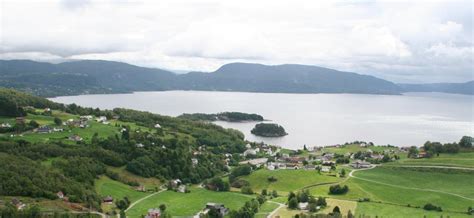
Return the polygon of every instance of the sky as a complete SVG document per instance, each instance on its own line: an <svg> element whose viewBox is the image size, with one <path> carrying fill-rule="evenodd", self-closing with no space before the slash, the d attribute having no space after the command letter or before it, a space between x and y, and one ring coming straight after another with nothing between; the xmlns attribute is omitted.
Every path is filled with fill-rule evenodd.
<svg viewBox="0 0 474 218"><path fill-rule="evenodd" d="M462 82L474 79L473 15L474 7L472 1L369 1L357 0L335 1L293 0L202 0L198 1L170 0L141 1L117 0L0 0L0 59L27 59L54 62L82 59L95 59L121 61L141 66L160 68L182 72L191 71L214 71L226 63L239 62L259 63L275 65L288 63L314 65L371 75L396 82L413 83L448 82Z"/></svg>

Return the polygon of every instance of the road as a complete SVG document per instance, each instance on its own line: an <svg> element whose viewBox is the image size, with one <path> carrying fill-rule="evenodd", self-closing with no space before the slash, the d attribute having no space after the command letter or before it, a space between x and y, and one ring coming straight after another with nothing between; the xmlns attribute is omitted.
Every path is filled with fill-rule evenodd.
<svg viewBox="0 0 474 218"><path fill-rule="evenodd" d="M280 205L268 215L267 218L271 218L275 215L277 211L281 209L281 208L287 206L284 204L268 200L268 202L274 203Z"/></svg>
<svg viewBox="0 0 474 218"><path fill-rule="evenodd" d="M131 204L129 206L125 211L126 212L137 204L146 199L153 196L165 191L166 191L166 187L165 189L163 184L161 187L160 185L160 188L161 190L157 192L151 194L139 199Z"/></svg>

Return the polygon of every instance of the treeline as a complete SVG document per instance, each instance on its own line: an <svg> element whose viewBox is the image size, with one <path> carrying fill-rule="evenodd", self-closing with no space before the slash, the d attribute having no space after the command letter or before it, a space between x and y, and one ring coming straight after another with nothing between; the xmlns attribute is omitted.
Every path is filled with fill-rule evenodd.
<svg viewBox="0 0 474 218"><path fill-rule="evenodd" d="M425 143L422 148L426 153L424 157L431 157L435 155L439 155L441 153L457 153L462 150L471 150L473 147L474 138L470 136L463 136L457 144L456 142L441 144L443 143L437 142L433 142L429 141L425 142ZM410 147L408 151L408 157L416 157L420 154L420 150L418 148L414 147Z"/></svg>
<svg viewBox="0 0 474 218"><path fill-rule="evenodd" d="M211 114L197 113L189 114L185 113L177 117L179 118L193 120L216 121L220 120L221 121L235 122L250 121L262 121L264 120L263 116L257 114L253 114L238 112L221 112L223 113Z"/></svg>

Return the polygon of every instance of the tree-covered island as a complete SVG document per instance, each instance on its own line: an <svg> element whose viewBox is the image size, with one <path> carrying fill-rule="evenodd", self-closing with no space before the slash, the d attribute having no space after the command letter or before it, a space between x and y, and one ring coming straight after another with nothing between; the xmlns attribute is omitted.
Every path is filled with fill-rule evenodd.
<svg viewBox="0 0 474 218"><path fill-rule="evenodd" d="M258 136L269 137L279 137L284 136L288 134L283 127L277 124L271 123L258 123L260 124L256 124L254 128L251 131L251 133Z"/></svg>

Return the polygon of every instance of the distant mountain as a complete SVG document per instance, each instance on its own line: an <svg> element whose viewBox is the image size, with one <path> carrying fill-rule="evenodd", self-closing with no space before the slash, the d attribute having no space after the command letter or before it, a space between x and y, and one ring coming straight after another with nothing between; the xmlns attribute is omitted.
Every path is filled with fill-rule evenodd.
<svg viewBox="0 0 474 218"><path fill-rule="evenodd" d="M201 72L192 72L184 74L177 74L169 71L153 68L140 67L120 62L93 60L74 61L55 64L25 60L0 60L0 87L14 88L43 96L71 95L101 93L117 93L139 91L186 90L232 91L287 93L352 93L375 94L398 94L407 90L413 91L411 85L405 84L400 86L388 81L371 76L339 71L315 66L288 64L271 66L259 64L239 63L226 64L214 72L209 73Z"/></svg>
<svg viewBox="0 0 474 218"><path fill-rule="evenodd" d="M376 94L399 94L400 90L398 86L390 82L371 76L339 71L321 67L291 64L270 66L258 64L238 63L233 63L224 65L216 71L211 73L202 73L196 72L180 75L180 85L188 89L197 90L210 90L233 91L284 93L353 93Z"/></svg>
<svg viewBox="0 0 474 218"><path fill-rule="evenodd" d="M441 83L419 84L398 84L402 89L405 92L439 92L450 93L459 94L474 95L474 81L468 81L470 82L462 83Z"/></svg>

